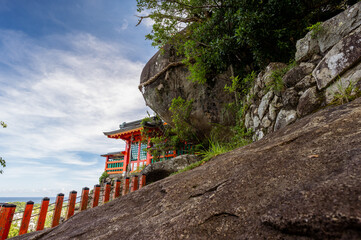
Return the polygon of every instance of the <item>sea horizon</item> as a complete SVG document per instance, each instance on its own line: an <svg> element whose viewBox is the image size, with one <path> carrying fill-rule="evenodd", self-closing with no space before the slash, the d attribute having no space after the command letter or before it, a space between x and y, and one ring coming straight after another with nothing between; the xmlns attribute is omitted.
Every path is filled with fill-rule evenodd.
<svg viewBox="0 0 361 240"><path fill-rule="evenodd" d="M21 202L25 202L32 201L36 204L41 202L44 197L0 197L0 203L4 203ZM49 197L50 199L50 203L51 203L55 202L56 198L57 197Z"/></svg>

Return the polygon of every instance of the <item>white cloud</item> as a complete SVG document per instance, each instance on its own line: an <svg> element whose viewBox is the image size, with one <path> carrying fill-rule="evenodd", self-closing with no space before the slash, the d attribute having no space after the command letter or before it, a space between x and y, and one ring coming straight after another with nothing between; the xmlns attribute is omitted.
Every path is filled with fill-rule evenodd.
<svg viewBox="0 0 361 240"><path fill-rule="evenodd" d="M8 164L4 175L0 176L2 183L12 179L12 175L20 172L29 176L45 170L56 175L61 172L68 171L71 165L83 167L94 167L91 175L87 169L88 176L76 176L84 181L97 178L96 174L104 170L95 165L105 159L85 158L82 153L95 154L99 155L108 152L123 150L125 144L119 140L107 139L102 132L117 129L119 123L138 119L145 116L146 110L144 101L137 87L139 83L139 76L145 63L129 61L125 56L127 46L102 41L89 34L80 33L62 36L53 36L43 39L40 43L19 32L0 30L0 65L7 67L0 69L0 100L1 104L0 119L8 123L8 128L0 130L0 155L7 160ZM19 168L11 165L11 162L26 161L46 164L56 162L63 165L57 167L53 166L49 169L36 168L37 164L32 165L31 172L25 173L29 168ZM42 186L38 187L48 188L51 186Z"/></svg>
<svg viewBox="0 0 361 240"><path fill-rule="evenodd" d="M129 23L127 19L123 19L123 22L121 26L116 28L116 31L120 33L121 32L127 29L129 25Z"/></svg>

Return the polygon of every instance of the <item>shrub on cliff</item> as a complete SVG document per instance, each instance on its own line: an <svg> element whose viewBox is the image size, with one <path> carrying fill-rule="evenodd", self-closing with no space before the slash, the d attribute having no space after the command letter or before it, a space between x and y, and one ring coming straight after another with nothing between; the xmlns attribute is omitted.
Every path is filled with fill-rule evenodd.
<svg viewBox="0 0 361 240"><path fill-rule="evenodd" d="M100 177L99 180L100 185L108 176L109 178L109 175L105 170Z"/></svg>

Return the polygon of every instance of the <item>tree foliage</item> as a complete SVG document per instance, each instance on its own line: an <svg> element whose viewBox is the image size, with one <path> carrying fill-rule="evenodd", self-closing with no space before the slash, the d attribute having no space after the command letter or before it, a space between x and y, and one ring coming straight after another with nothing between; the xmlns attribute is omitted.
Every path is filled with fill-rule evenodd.
<svg viewBox="0 0 361 240"><path fill-rule="evenodd" d="M105 179L109 177L109 175L105 170L99 178L99 183L101 184Z"/></svg>
<svg viewBox="0 0 361 240"><path fill-rule="evenodd" d="M139 24L146 18L151 18L154 22L153 31L145 37L152 40L152 44L161 48L166 44L174 44L179 54L185 55L185 62L191 72L191 80L202 83L210 79L213 75L224 71L231 65L235 66L236 75L243 74L264 66L271 61L280 61L287 62L293 57L296 41L306 33L307 27L319 21L324 21L341 11L350 4L354 4L358 0L218 0L137 0L138 13L148 12L147 15L139 16Z"/></svg>
<svg viewBox="0 0 361 240"><path fill-rule="evenodd" d="M164 123L159 116L151 117L144 118L141 123L143 127L142 134L142 138L145 139L150 140L150 148L145 149L153 156L153 160L156 161L162 156L166 155L166 152L176 149L184 149L188 143L193 144L192 148L185 150L189 152L187 153L192 153L198 150L199 145L195 144L200 142L199 141L196 135L196 131L191 125L189 119L192 108L193 100L188 101L180 97L179 97L172 100L172 103L169 109L172 113L172 122L168 124L164 124ZM155 131L147 127L149 123L153 126L157 126Z"/></svg>

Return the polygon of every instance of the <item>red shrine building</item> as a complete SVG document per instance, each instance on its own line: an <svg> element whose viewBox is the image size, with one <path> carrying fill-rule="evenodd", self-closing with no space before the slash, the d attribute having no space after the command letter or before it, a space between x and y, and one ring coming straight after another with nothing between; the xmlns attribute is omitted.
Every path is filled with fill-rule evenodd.
<svg viewBox="0 0 361 240"><path fill-rule="evenodd" d="M149 131L159 131L159 126L149 123L145 123L144 127L141 123L143 121L141 120L121 124L118 130L103 133L109 138L120 139L125 141L126 145L125 150L121 152L108 153L100 156L106 157L105 170L109 175L114 174L125 174L129 165L130 172L139 171L146 165L150 164L154 161L153 156L146 150L151 147L149 139L143 139L142 135L142 131L145 127ZM183 149L167 151L165 155L159 157L159 161L161 161L173 158L176 156L184 154L189 150L190 146L186 145Z"/></svg>

